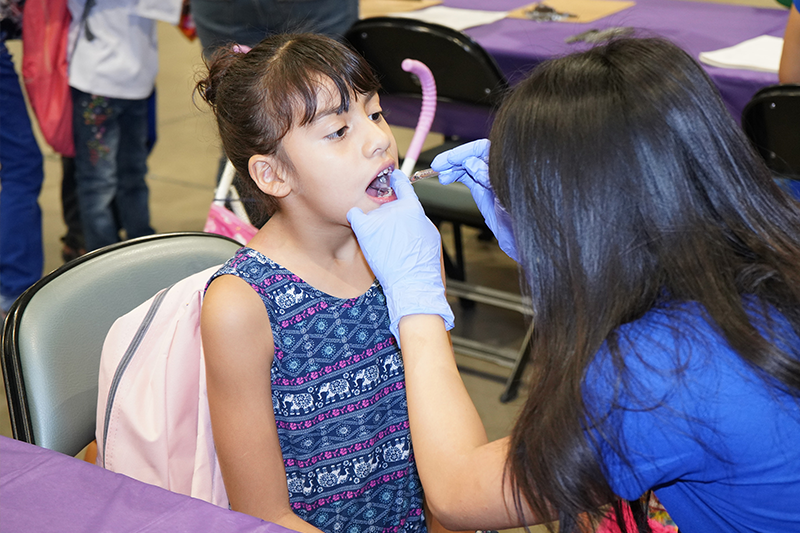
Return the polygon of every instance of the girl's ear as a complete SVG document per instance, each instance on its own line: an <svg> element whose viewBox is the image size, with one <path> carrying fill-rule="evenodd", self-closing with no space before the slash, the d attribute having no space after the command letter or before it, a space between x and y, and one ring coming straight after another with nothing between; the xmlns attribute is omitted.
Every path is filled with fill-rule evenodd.
<svg viewBox="0 0 800 533"><path fill-rule="evenodd" d="M282 172L277 160L274 156L264 155L254 155L249 159L248 166L249 174L261 191L271 196L282 198L288 195L291 191L291 187L282 176Z"/></svg>

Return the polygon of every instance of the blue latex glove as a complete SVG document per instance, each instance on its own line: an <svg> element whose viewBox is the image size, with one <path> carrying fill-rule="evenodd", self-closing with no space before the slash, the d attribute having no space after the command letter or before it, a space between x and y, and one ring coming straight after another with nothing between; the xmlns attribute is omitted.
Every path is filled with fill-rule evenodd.
<svg viewBox="0 0 800 533"><path fill-rule="evenodd" d="M369 266L381 284L387 299L390 321L390 329L399 343L399 321L404 316L415 314L437 314L442 317L448 330L453 327L454 317L446 298L441 272L440 254L441 238L437 229L427 217L407 177L400 170L394 170L390 182L399 200L387 203L366 214L359 208L353 208L346 214Z"/></svg>
<svg viewBox="0 0 800 533"><path fill-rule="evenodd" d="M432 161L431 168L439 173L439 180L441 184L448 185L456 181L463 183L470 189L472 196L486 223L497 239L500 247L513 260L518 261L518 256L510 216L498 201L489 181L488 160L490 143L488 139L481 139L457 147L440 154Z"/></svg>

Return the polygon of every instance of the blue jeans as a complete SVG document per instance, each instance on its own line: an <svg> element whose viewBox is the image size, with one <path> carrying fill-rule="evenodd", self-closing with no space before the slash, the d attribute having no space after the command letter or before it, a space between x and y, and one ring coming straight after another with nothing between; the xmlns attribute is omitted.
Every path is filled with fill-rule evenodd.
<svg viewBox="0 0 800 533"><path fill-rule="evenodd" d="M42 219L38 199L44 178L42 155L33 133L31 123L12 58L6 47L4 36L0 35L0 305L5 312L17 297L40 278L43 270Z"/></svg>
<svg viewBox="0 0 800 533"><path fill-rule="evenodd" d="M82 226L87 252L120 241L119 227L124 230L127 238L134 238L154 233L149 221L149 193L145 178L147 172L148 140L148 99L134 100L112 98L88 94L73 88L73 128L75 139L75 177ZM120 222L115 217L115 210Z"/></svg>
<svg viewBox="0 0 800 533"><path fill-rule="evenodd" d="M358 18L358 0L191 0L191 11L204 52L207 56L220 45L229 42L253 46L271 33L311 31L332 36L341 36Z"/></svg>

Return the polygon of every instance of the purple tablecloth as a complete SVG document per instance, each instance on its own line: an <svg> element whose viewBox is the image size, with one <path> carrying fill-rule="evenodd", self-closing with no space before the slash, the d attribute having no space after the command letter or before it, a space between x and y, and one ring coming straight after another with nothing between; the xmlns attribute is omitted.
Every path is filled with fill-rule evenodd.
<svg viewBox="0 0 800 533"><path fill-rule="evenodd" d="M517 81L543 60L581 50L589 46L584 43L568 44L564 42L566 38L590 29L602 29L618 26L634 27L644 33L669 39L698 59L699 53L727 47L760 35L782 36L788 16L788 10L675 0L638 0L632 7L590 23L539 22L507 18L491 24L468 29L464 32L471 36L493 56L512 84ZM727 107L738 122L745 104L760 88L778 83L777 75L772 73L720 68L703 65L717 86ZM450 7L479 9L510 10L532 3L533 0L492 0L490 8L484 0L444 0L443 5ZM389 120L396 125L415 127L420 105L399 105L391 102ZM469 132L465 137L471 137L483 130L488 133L486 117L477 117L474 122L478 130ZM443 131L442 126L437 122L432 131Z"/></svg>
<svg viewBox="0 0 800 533"><path fill-rule="evenodd" d="M288 529L247 515L215 506L206 502L149 485L65 455L4 437L0 437L0 523L4 532L85 532L89 533L112 532L189 532L211 531L218 533L295 533Z"/></svg>

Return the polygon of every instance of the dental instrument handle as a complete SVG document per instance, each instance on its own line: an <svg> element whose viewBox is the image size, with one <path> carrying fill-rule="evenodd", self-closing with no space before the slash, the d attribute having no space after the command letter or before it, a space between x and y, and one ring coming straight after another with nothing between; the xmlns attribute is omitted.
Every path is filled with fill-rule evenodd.
<svg viewBox="0 0 800 533"><path fill-rule="evenodd" d="M420 180L431 178L438 177L439 173L431 168L420 170L410 176L409 181L413 183Z"/></svg>
<svg viewBox="0 0 800 533"><path fill-rule="evenodd" d="M418 122L401 169L407 175L411 175L422 148L424 142L431 128L436 109L437 97L436 85L431 71L424 63L411 59L405 59L401 65L402 69L417 76L420 82L422 93L422 103Z"/></svg>

